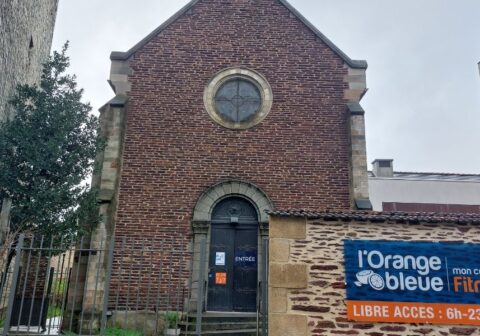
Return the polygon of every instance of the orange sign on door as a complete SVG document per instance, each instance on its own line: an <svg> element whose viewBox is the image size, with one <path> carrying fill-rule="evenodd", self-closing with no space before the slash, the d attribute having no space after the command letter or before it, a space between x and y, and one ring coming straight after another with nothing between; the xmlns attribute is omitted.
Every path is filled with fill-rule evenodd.
<svg viewBox="0 0 480 336"><path fill-rule="evenodd" d="M227 283L227 273L225 272L217 272L215 278L215 284L218 285L226 285Z"/></svg>

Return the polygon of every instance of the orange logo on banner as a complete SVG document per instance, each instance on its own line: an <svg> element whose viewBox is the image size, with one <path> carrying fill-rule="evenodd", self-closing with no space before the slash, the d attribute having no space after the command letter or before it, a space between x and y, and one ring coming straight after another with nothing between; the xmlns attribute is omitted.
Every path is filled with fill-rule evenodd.
<svg viewBox="0 0 480 336"><path fill-rule="evenodd" d="M215 284L220 285L226 285L227 283L227 273L225 272L217 272L216 275L215 280Z"/></svg>

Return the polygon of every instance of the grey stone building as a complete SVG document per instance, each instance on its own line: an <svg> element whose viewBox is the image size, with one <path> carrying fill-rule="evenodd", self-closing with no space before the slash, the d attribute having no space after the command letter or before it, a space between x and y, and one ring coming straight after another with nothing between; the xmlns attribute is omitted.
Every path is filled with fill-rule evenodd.
<svg viewBox="0 0 480 336"><path fill-rule="evenodd" d="M0 0L0 123L14 114L8 102L18 84L38 82L41 74L42 64L46 59L50 52L58 4L58 0ZM0 205L3 209L0 213L0 243L8 229L8 218L10 202L0 199Z"/></svg>
<svg viewBox="0 0 480 336"><path fill-rule="evenodd" d="M0 122L13 114L8 105L8 100L11 96L17 84L24 83L33 83L39 80L41 72L41 65L46 59L50 51L58 3L58 0L0 0Z"/></svg>

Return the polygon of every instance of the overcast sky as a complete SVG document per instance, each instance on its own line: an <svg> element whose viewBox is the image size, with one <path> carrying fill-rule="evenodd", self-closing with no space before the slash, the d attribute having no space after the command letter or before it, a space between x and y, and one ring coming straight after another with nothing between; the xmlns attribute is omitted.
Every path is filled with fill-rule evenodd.
<svg viewBox="0 0 480 336"><path fill-rule="evenodd" d="M353 59L366 59L370 65L367 74L368 92L361 103L366 111L367 147L369 163L376 158L394 158L395 170L470 173L480 173L480 79L477 63L480 59L480 0L289 0L293 5L322 32ZM182 0L60 0L53 46L57 51L66 40L70 41L71 70L77 75L80 86L85 89L85 97L96 110L114 96L107 82L110 68L110 51L126 51L189 1Z"/></svg>

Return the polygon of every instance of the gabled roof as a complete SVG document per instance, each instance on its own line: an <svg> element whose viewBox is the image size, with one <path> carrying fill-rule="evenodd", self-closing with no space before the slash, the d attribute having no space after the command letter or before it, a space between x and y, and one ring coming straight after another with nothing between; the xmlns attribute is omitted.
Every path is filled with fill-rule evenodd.
<svg viewBox="0 0 480 336"><path fill-rule="evenodd" d="M366 69L368 65L365 60L353 60L349 57L330 40L323 34L301 14L286 0L277 0L284 6L297 18L302 22L321 40L335 53L342 59L352 68ZM112 60L125 60L129 58L167 27L188 11L197 3L202 0L192 0L176 13L129 50L126 52L112 52L110 58Z"/></svg>

